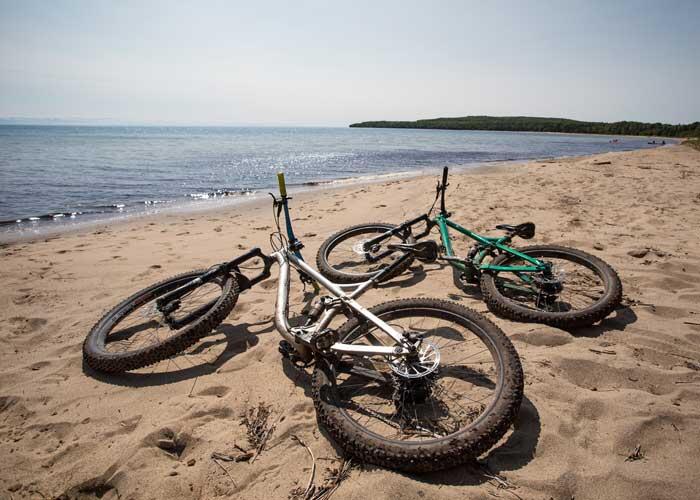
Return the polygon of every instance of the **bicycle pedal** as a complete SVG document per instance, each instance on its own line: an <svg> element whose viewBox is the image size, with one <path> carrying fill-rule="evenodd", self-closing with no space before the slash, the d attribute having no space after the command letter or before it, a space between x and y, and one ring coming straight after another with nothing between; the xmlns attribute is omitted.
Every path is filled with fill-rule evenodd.
<svg viewBox="0 0 700 500"><path fill-rule="evenodd" d="M477 284L479 283L479 279L474 273L468 275L466 274L461 274L460 277L460 281L461 281L466 284Z"/></svg>
<svg viewBox="0 0 700 500"><path fill-rule="evenodd" d="M293 347L288 341L284 340L283 340L279 342L279 345L278 350L283 357L287 359L291 359L293 354L295 352Z"/></svg>

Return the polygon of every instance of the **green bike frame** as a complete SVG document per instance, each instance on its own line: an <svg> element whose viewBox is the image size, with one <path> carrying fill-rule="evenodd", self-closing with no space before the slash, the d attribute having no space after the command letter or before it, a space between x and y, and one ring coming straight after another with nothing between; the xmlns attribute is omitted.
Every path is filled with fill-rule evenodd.
<svg viewBox="0 0 700 500"><path fill-rule="evenodd" d="M506 245L505 242L510 240L510 236L494 237L489 237L480 235L450 220L449 214L439 213L432 222L438 226L443 246L445 250L445 255L449 257L455 257L448 228L451 228L463 234L476 241L484 247L471 261L474 266L481 271L489 270L494 271L516 272L520 273L525 272L541 272L547 269L546 264L515 249ZM517 266L506 266L487 264L482 264L483 260L489 252L494 248L518 257L529 263L531 265ZM450 264L459 269L466 272L467 268L463 262L450 261Z"/></svg>
<svg viewBox="0 0 700 500"><path fill-rule="evenodd" d="M509 272L516 274L522 281L528 284L533 283L528 273L551 273L551 264L541 261L507 245L518 231L512 231L503 236L497 237L484 236L474 232L450 220L451 214L445 209L445 193L447 185L448 167L443 168L442 183L438 183L436 201L439 196L441 200L440 212L433 218L429 218L431 210L427 213L408 221L382 234L363 243L363 249L369 253L372 246L378 244L385 239L398 234L409 234L413 225L421 223L426 223L426 229L414 238L419 239L428 235L434 226L438 227L444 252L442 259L448 261L452 267L468 275L475 271L479 272L486 271ZM452 242L449 232L450 228L476 241L478 245L468 259L463 259L456 256L453 249ZM526 265L495 265L488 263L484 263L484 259L495 251L516 256L524 261Z"/></svg>

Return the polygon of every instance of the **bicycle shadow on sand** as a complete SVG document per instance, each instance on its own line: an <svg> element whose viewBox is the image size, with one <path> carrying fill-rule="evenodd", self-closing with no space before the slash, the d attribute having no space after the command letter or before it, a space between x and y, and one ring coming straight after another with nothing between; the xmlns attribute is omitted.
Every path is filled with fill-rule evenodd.
<svg viewBox="0 0 700 500"><path fill-rule="evenodd" d="M476 460L441 471L419 474L396 472L417 481L432 484L457 485L479 485L493 480L493 476L498 476L503 473L520 469L534 459L537 445L541 432L541 422L539 412L531 400L524 395L519 413L514 422L512 431L484 456L480 460ZM296 367L288 360L283 359L283 372L295 385L304 390L305 397L311 397L311 375L307 370ZM332 446L339 457L345 456L344 452L317 419L319 431ZM384 468L368 464L361 464L364 470L385 470Z"/></svg>
<svg viewBox="0 0 700 500"><path fill-rule="evenodd" d="M436 273L449 266L449 264L444 264L439 262L429 263L424 263L415 261L407 271L386 281L381 282L377 286L378 289L395 287L404 288L408 288L416 285L427 279L431 273Z"/></svg>
<svg viewBox="0 0 700 500"><path fill-rule="evenodd" d="M624 331L628 325L635 324L638 319L637 315L633 309L628 305L621 304L608 316L598 323L593 325L582 327L565 329L561 329L574 337L598 338L608 332L615 331ZM484 299L478 284L467 284L469 285L456 286L456 288L446 294L447 298L458 303L465 299L470 299L482 302ZM535 325L538 323L531 323Z"/></svg>
<svg viewBox="0 0 700 500"><path fill-rule="evenodd" d="M227 362L236 356L244 353L258 344L260 335L274 331L274 326L271 320L252 323L239 323L235 325L223 323L192 347L182 353L162 361L154 365L136 371L110 374L97 371L90 368L83 360L83 372L87 375L102 382L114 385L132 387L146 387L164 385L175 383L214 373ZM214 357L210 359L206 355L222 346L224 348Z"/></svg>
<svg viewBox="0 0 700 500"><path fill-rule="evenodd" d="M601 336L608 332L615 331L624 331L628 325L635 324L638 318L637 315L631 307L621 305L610 315L597 324L581 328L566 330L572 335L576 337L581 337L596 338Z"/></svg>
<svg viewBox="0 0 700 500"><path fill-rule="evenodd" d="M524 396L519 413L514 422L512 432L484 456L480 458L452 468L424 474L400 473L422 483L458 486L476 486L495 481L495 486L499 488L502 474L520 469L532 461L535 457L535 452L541 433L541 422L538 410L529 398Z"/></svg>

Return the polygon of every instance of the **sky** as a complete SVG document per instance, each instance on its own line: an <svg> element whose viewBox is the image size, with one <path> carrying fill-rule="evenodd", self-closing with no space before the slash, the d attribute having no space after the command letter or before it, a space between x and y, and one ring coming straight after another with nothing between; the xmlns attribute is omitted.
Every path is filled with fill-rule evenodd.
<svg viewBox="0 0 700 500"><path fill-rule="evenodd" d="M700 1L474 1L244 1L66 1L0 0L0 117L68 118L99 122L188 125L292 125L345 126L353 122L379 119L402 120L465 115L548 116L599 121L633 120L682 124L700 120Z"/></svg>

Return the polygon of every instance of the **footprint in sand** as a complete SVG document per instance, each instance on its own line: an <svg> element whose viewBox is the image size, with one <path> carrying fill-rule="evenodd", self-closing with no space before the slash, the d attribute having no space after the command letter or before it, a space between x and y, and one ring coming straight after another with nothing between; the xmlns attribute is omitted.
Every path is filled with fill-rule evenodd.
<svg viewBox="0 0 700 500"><path fill-rule="evenodd" d="M634 389L643 391L656 395L668 394L678 389L674 386L675 376L670 374L667 376L651 369L644 369L639 367L631 368L615 368L605 363L581 359L564 358L556 364L561 371L564 379L577 386L592 391L616 389Z"/></svg>
<svg viewBox="0 0 700 500"><path fill-rule="evenodd" d="M106 437L112 437L118 435L128 434L134 431L138 426L142 418L141 414L119 421L119 426L112 430L107 432L102 436Z"/></svg>
<svg viewBox="0 0 700 500"><path fill-rule="evenodd" d="M45 318L16 316L9 319L9 322L12 327L12 333L17 334L21 334L32 333L42 328L48 322Z"/></svg>
<svg viewBox="0 0 700 500"><path fill-rule="evenodd" d="M227 406L217 406L215 407L202 409L198 409L191 413L186 415L182 420L184 421L188 421L192 419L196 419L205 418L206 420L221 419L231 419L235 414L234 410Z"/></svg>
<svg viewBox="0 0 700 500"><path fill-rule="evenodd" d="M175 429L171 427L165 427L148 434L142 441L142 447L146 448L151 447L158 448L171 455L181 456L191 441L191 437L186 433Z"/></svg>
<svg viewBox="0 0 700 500"><path fill-rule="evenodd" d="M230 392L230 388L223 386L212 386L201 391L196 394L203 396L214 396L220 398L224 396Z"/></svg>
<svg viewBox="0 0 700 500"><path fill-rule="evenodd" d="M567 344L573 341L571 335L558 331L552 330L550 331L539 331L524 333L517 333L512 335L510 339L521 341L528 344L536 346L541 346L554 347Z"/></svg>

